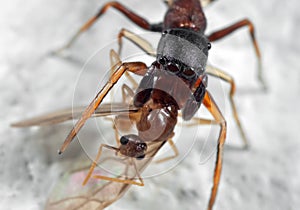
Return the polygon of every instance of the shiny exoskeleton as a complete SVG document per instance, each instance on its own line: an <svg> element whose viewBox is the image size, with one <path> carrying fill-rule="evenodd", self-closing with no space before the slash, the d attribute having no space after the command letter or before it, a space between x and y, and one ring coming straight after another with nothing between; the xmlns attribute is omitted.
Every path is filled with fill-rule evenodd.
<svg viewBox="0 0 300 210"><path fill-rule="evenodd" d="M105 96L124 73L126 71L143 76L133 98L133 104L138 110L139 115L134 119L138 133L134 134L125 135L120 138L120 147L118 148L106 145L101 145L97 156L84 182L84 185L90 177L100 156L103 147L114 150L124 156L132 158L141 159L148 155L147 148L156 142L162 142L162 145L173 137L179 111L184 120L190 120L198 110L202 102L213 116L216 122L220 124L221 128L218 142L216 166L214 176L214 182L210 199L208 209L211 210L215 200L221 173L222 163L222 151L226 135L226 123L222 115L210 94L206 89L208 80L205 70L207 62L208 52L211 47L210 38L204 35L206 27L206 19L199 0L175 0L170 3L168 10L162 23L154 24L149 24L147 21L117 2L109 2L91 19L86 23L63 49L69 47L79 34L87 29L110 7L114 7L125 15L132 21L144 29L157 32L161 32L162 36L159 42L156 54L156 59L149 68L143 62L137 62L123 63L114 73L110 79L83 113L81 117L69 134L61 148L60 153L64 151L68 145L77 134L86 121L93 113L101 103ZM143 185L142 178L138 176L141 182L140 184L130 180L125 180L113 179L117 182ZM113 180L103 176L98 176L97 178L108 180ZM120 31L119 38L124 35Z"/></svg>
<svg viewBox="0 0 300 210"><path fill-rule="evenodd" d="M179 114L185 120L192 120L202 103L213 116L214 120L202 120L203 124L215 123L220 125L220 131L217 148L216 163L213 180L213 185L207 210L212 210L216 197L221 176L223 147L226 137L226 122L219 109L206 87L208 80L207 73L231 83L230 100L233 110L234 116L245 144L247 143L245 134L240 123L233 99L235 88L233 79L225 73L216 69L217 73L209 72L206 68L208 53L211 47L210 42L218 40L244 26L248 26L260 67L260 52L255 38L253 25L249 20L245 19L207 36L205 35L206 19L199 0L167 0L169 6L162 23L151 24L146 20L117 2L107 2L96 15L83 25L67 45L56 52L57 53L69 47L80 34L85 31L102 15L111 7L115 8L140 27L146 30L162 33L156 52L149 48L149 43L123 28L119 35L119 45L121 50L121 38L125 37L134 43L150 55L156 55L156 60L148 67L142 62L135 62L121 63L106 83L83 113L67 137L59 152L63 152L74 138L88 119L94 115L96 111L102 116L113 114L127 113L136 126L137 133L124 135L118 139L119 148L104 144L100 146L98 153L83 183L86 184L91 177L101 154L103 148L110 149L129 159L128 164L134 166L136 175L141 182L134 181L134 177L127 178L127 168L124 173L126 179L113 178L104 176L94 176L93 178L103 179L112 182L121 183L116 197L110 200L105 200L96 209L104 208L112 203L122 196L130 184L144 186L140 173L167 140L175 151L172 139ZM132 98L131 110L123 110L115 113L107 111L101 102L126 71L143 76ZM28 126L49 123L55 123L66 120L66 116L43 117L14 124L14 126ZM82 197L76 196L61 200L55 204L62 203L68 199L75 200ZM258 79L263 83L261 72L259 70ZM138 166L137 160L142 162L145 159L145 163ZM79 209L76 203L70 209Z"/></svg>
<svg viewBox="0 0 300 210"><path fill-rule="evenodd" d="M140 142L159 141L165 141L173 135L173 131L177 122L178 110L182 110L182 118L185 120L190 120L198 110L201 104L205 94L207 85L207 77L205 73L205 69L209 50L211 45L204 33L206 25L206 20L199 1L195 0L177 0L169 9L165 16L164 22L155 26L155 30L159 29L163 30L162 36L158 45L156 61L151 65L141 81L134 97L134 105L142 109L141 118L137 122L138 136L129 135L121 138L128 138L130 142L137 142L129 145L130 149L122 151L123 155L130 156L134 147L139 154Z"/></svg>

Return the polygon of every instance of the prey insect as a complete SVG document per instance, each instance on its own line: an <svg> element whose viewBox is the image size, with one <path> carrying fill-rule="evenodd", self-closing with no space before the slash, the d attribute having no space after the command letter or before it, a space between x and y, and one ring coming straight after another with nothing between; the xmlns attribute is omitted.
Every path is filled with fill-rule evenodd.
<svg viewBox="0 0 300 210"><path fill-rule="evenodd" d="M72 116L70 112L57 113L40 117L14 124L14 126L22 126L43 125L61 122L75 117L79 119L71 131L60 149L59 153L63 153L86 122L91 117L113 115L116 123L124 116L129 116L129 120L137 129L137 133L130 133L119 137L116 130L117 146L101 144L92 165L79 171L84 173L83 185L89 184L92 180L108 180L107 184L100 187L95 184L84 196L80 195L71 196L48 204L48 209L59 209L62 205L64 209L103 209L121 197L130 185L144 185L141 173L160 149L167 141L177 155L178 151L172 140L178 117L186 121L194 121L199 124L218 124L220 127L212 189L207 209L211 210L215 202L221 175L223 146L226 138L226 122L212 96L207 89L208 75L214 76L230 83L231 87L230 100L236 122L245 144L247 144L246 137L238 117L233 98L235 87L232 77L220 70L207 65L208 52L211 47L210 43L223 37L244 26L248 26L257 56L260 63L260 52L254 34L254 28L251 22L245 19L231 26L207 36L204 34L206 27L206 19L199 0L176 0L167 2L168 8L163 23L151 24L143 18L128 9L118 2L110 2L104 5L96 15L85 24L81 28L65 47L58 51L62 51L71 46L78 36L88 28L111 7L115 8L137 25L147 30L162 33L156 52L147 41L125 29L121 30L118 37L120 54L122 46L122 38L127 38L148 54L157 57L149 67L144 62L121 62L118 55L115 51L111 51L112 64L116 67L109 80L99 92L87 108L80 114L80 110ZM133 90L125 84L122 86L123 104L102 104L103 100L123 75L126 75L133 84ZM124 165L124 170L116 177L100 175L96 174L96 165L107 161L115 161ZM203 103L214 119L210 120L196 118L195 115ZM122 158L117 160L113 158L101 159L103 150L109 150ZM127 72L142 76L141 82L137 85ZM109 110L108 106L117 107L117 111ZM258 77L262 81L261 70ZM115 195L107 199L107 194Z"/></svg>

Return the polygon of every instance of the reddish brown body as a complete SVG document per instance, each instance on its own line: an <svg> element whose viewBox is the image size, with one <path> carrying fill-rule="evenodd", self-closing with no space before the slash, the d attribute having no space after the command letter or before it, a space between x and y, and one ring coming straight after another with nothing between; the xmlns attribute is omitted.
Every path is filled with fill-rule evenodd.
<svg viewBox="0 0 300 210"><path fill-rule="evenodd" d="M83 196L75 196L52 203L53 205L70 203L71 207L61 209L72 209L77 210L86 204L90 204L93 201L99 201L97 209L102 209L119 199L132 184L142 186L144 185L140 173L164 144L168 141L176 154L179 154L173 142L174 130L177 123L178 111L181 111L182 120L188 120L192 119L202 103L213 116L214 121L194 118L200 124L219 124L220 128L212 190L207 210L212 210L216 197L220 180L222 165L222 155L223 147L226 137L226 122L211 95L206 89L207 83L207 74L221 79L231 84L230 100L235 119L246 146L247 140L238 117L233 100L235 85L233 79L225 73L216 69L214 73L206 71L208 52L211 46L209 42L215 41L224 37L238 29L245 26L249 27L252 40L259 62L260 60L260 52L254 36L254 28L251 22L245 19L207 36L204 34L206 27L206 19L199 0L170 0L168 9L162 22L155 24L151 24L145 19L117 2L107 2L96 15L80 28L67 45L56 52L69 48L79 35L86 30L111 7L115 8L137 25L146 30L163 33L162 34L156 53L149 49L150 44L138 36L125 29L120 30L118 38L120 49L122 45L122 37L126 37L150 55L157 54L156 59L149 68L142 62L121 63L112 75L110 79L86 109L69 134L61 148L60 153L64 151L85 123L87 119L94 115L95 111L100 108L100 112L104 117L109 111L102 110L100 105L105 97L125 72L130 72L143 77L135 93L131 89L134 109L129 113L127 109L125 110L137 127L137 133L125 135L117 139L119 147L102 144L94 161L89 170L83 183L86 184L91 177L102 152L103 148L109 149L125 156L124 161L128 161L126 166L133 166L135 171L133 178L127 176L128 168L123 171L124 179L120 176L115 178L104 176L93 176L93 178L109 181L108 187L112 182L119 183L116 197L101 201L90 196L78 206L76 202L82 202ZM15 126L28 126L45 123L44 117L15 124ZM58 123L51 115L47 121ZM65 121L65 115L55 117ZM95 191L105 193L104 187ZM259 79L263 83L260 70ZM134 181L136 175L140 182ZM168 157L163 160L168 160L174 157Z"/></svg>
<svg viewBox="0 0 300 210"><path fill-rule="evenodd" d="M175 0L173 4L171 5L166 14L164 19L163 30L171 29L176 28L185 28L195 30L193 31L204 33L204 32L206 28L206 19L199 0Z"/></svg>

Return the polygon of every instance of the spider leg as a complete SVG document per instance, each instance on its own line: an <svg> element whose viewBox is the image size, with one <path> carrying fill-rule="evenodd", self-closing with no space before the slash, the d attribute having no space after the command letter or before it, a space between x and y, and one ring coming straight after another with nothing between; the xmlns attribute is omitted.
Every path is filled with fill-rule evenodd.
<svg viewBox="0 0 300 210"><path fill-rule="evenodd" d="M258 76L257 74L258 79L262 85L265 90L267 88L266 84L262 75L262 68L261 55L260 51L255 35L254 31L254 26L251 21L247 19L243 19L243 20L237 22L229 26L215 32L214 32L207 36L208 38L211 42L216 41L226 36L239 29L244 27L248 27L249 29L250 34L257 58L258 62Z"/></svg>
<svg viewBox="0 0 300 210"><path fill-rule="evenodd" d="M211 66L207 66L206 71L206 73L210 75L221 79L226 82L230 84L231 88L229 95L229 97L231 105L233 111L233 115L237 125L238 125L239 131L244 143L244 148L247 148L248 146L248 141L245 132L241 123L239 117L233 97L235 93L235 84L234 80L230 75L225 72L224 72L217 68Z"/></svg>
<svg viewBox="0 0 300 210"><path fill-rule="evenodd" d="M216 1L214 0L200 0L202 6L205 7L209 5L214 2Z"/></svg>
<svg viewBox="0 0 300 210"><path fill-rule="evenodd" d="M82 114L82 115L68 135L66 139L60 149L59 154L60 154L64 151L74 138L85 123L91 116L98 107L103 100L106 95L108 94L111 89L118 81L125 72L128 71L141 75L145 74L147 70L147 65L141 62L131 62L129 63L123 63L113 74L109 80L105 85L98 93L91 103L90 104L85 110Z"/></svg>
<svg viewBox="0 0 300 210"><path fill-rule="evenodd" d="M122 63L118 53L116 52L112 49L110 52L111 73L110 76L112 76L115 71ZM122 94L123 102L125 103L130 101L129 97L131 97L132 98L134 94L133 90L127 85L125 84L123 84L121 90L122 88ZM130 83L131 83L134 89L138 88L138 84L132 76L131 76L126 70L125 75ZM110 93L111 97L111 101L113 101L113 97L114 95L113 88Z"/></svg>
<svg viewBox="0 0 300 210"><path fill-rule="evenodd" d="M123 28L120 32L119 31L118 38L119 49L118 51L120 56L123 44L122 39L123 37L127 39L133 43L149 55L154 56L156 56L156 51L150 43L146 40L134 33L128 30Z"/></svg>
<svg viewBox="0 0 300 210"><path fill-rule="evenodd" d="M121 4L113 1L114 2L109 2L104 5L98 12L96 15L95 15L90 19L82 26L80 28L75 34L69 41L66 45L56 51L55 53L59 53L66 49L70 48L72 45L82 33L89 29L98 19L99 18L111 7L115 8L117 10L127 17L130 20L137 25L146 30L155 31L161 31L161 24L151 24L145 19L135 13Z"/></svg>
<svg viewBox="0 0 300 210"><path fill-rule="evenodd" d="M226 136L226 131L227 129L226 122L219 109L212 97L208 91L206 91L203 101L204 106L205 106L215 119L220 125L221 129L219 134L217 150L216 163L214 172L213 185L209 202L208 209L208 210L212 210L216 197L219 184L222 167L223 153L223 147L225 142Z"/></svg>

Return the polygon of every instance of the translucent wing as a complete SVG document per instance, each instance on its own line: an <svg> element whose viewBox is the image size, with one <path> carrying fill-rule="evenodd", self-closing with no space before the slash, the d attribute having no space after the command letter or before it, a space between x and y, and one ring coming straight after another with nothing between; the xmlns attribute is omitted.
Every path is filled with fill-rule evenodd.
<svg viewBox="0 0 300 210"><path fill-rule="evenodd" d="M44 126L56 124L66 121L79 118L86 107L82 106L83 107L77 107L59 110L46 114L25 120L21 121L11 124L11 126L16 127L42 126ZM122 103L108 103L104 104L101 104L92 116L93 117L106 116L111 115L115 115L123 113L125 114L128 113L136 112L139 110L138 109L131 105L126 104Z"/></svg>
<svg viewBox="0 0 300 210"><path fill-rule="evenodd" d="M88 171L88 164L87 167L65 173L55 187L50 195L45 208L47 210L98 210L103 209L122 197L131 185L112 181L105 181L93 179L89 181L87 185L83 186L81 185ZM102 166L106 164L110 165L110 172L113 170L111 167L118 168L114 171L118 171L118 172L110 174L102 168L98 168L94 173L107 176L114 176L115 178L126 179L135 179L135 173L130 172L128 168L128 157L121 157L115 156L115 152L111 152L111 156L102 159L99 165ZM149 145L148 152L145 158L141 160L134 159L140 174L149 164L154 156L165 143L165 142L157 142ZM121 171L120 168L124 168Z"/></svg>

